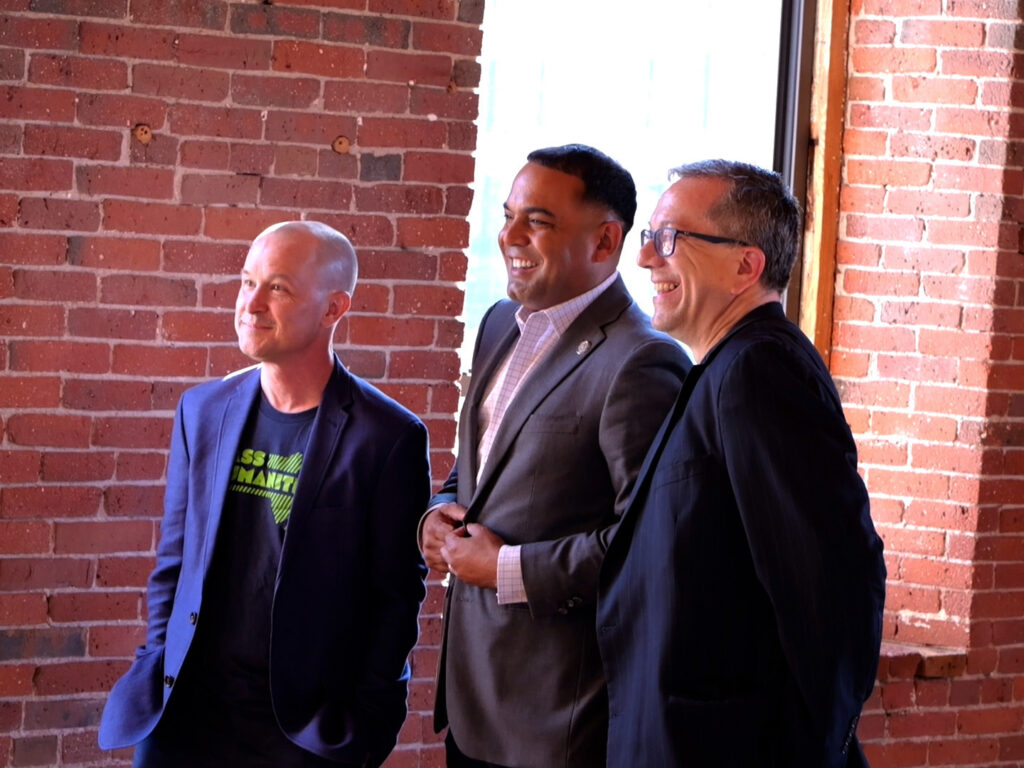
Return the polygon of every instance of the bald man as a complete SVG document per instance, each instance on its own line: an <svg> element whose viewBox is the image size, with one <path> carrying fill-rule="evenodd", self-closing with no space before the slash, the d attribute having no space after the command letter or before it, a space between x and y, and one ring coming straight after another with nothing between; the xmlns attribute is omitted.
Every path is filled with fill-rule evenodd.
<svg viewBox="0 0 1024 768"><path fill-rule="evenodd" d="M133 765L143 768L236 766L285 768L336 765L377 766L389 755L406 714L408 655L415 641L426 570L416 544L416 524L429 495L428 434L417 417L344 368L332 349L333 330L350 307L357 276L357 256L346 237L316 222L287 222L272 226L255 238L244 262L234 316L240 349L258 364L184 392L175 415L157 563L148 584L148 634L132 666L112 691L103 714L98 742L106 750L137 744Z"/></svg>

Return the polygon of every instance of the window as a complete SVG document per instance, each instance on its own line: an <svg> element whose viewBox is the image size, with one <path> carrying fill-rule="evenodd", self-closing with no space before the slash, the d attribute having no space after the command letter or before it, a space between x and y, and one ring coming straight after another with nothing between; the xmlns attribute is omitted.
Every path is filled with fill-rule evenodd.
<svg viewBox="0 0 1024 768"><path fill-rule="evenodd" d="M531 149L572 142L590 143L618 160L633 174L638 190L637 220L626 241L619 268L631 292L645 312L652 308L648 275L635 264L639 234L667 183L667 169L684 162L719 156L744 160L788 173L781 165L793 159L778 147L777 137L790 123L787 115L776 116L779 101L791 109L801 91L779 87L791 82L790 67L778 65L790 59L789 33L800 25L803 4L789 0L748 0L726 3L702 0L666 4L663 0L631 0L628 9L590 0L488 0L485 6L479 129L464 317L467 325L462 358L467 369L479 319L490 304L505 296L505 272L497 245L504 201L513 178Z"/></svg>

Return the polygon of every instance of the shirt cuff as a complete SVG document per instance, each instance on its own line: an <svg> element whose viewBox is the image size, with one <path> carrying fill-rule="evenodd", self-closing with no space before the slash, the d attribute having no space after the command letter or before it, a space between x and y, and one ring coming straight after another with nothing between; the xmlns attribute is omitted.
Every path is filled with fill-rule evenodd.
<svg viewBox="0 0 1024 768"><path fill-rule="evenodd" d="M503 545L499 548L497 570L497 603L504 604L523 603L527 602L527 596L523 580L521 563L520 546L516 545Z"/></svg>

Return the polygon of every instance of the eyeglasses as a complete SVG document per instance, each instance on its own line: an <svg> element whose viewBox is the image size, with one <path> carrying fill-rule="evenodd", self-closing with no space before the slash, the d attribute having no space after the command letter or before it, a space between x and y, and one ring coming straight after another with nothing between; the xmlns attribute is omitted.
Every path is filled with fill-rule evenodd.
<svg viewBox="0 0 1024 768"><path fill-rule="evenodd" d="M674 253L676 239L682 236L693 238L714 244L732 244L746 246L751 245L742 240L675 229L670 227L663 227L656 230L645 229L640 231L640 242L642 247L653 240L658 254L663 258L670 258Z"/></svg>

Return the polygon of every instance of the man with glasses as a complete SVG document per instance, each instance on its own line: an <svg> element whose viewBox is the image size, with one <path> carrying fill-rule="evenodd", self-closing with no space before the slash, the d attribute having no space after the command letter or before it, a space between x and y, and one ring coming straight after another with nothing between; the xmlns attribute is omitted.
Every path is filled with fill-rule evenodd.
<svg viewBox="0 0 1024 768"><path fill-rule="evenodd" d="M677 167L643 235L639 263L650 271L655 293L654 325L689 345L697 362L650 451L601 570L598 603L598 636L609 692L609 767L659 766L827 768L865 765L855 734L861 706L871 692L877 671L886 574L881 545L870 518L868 494L857 472L856 448L833 383L817 351L784 313L781 302L797 252L801 228L799 206L776 174L746 164L717 160Z"/></svg>
<svg viewBox="0 0 1024 768"><path fill-rule="evenodd" d="M624 237L632 225L637 204L632 176L608 156L586 145L569 145L533 151L512 184L498 241L507 271L509 299L495 303L482 320L473 357L473 375L460 419L458 462L423 520L421 544L428 566L452 574L444 608L445 619L435 712L435 728L447 726L447 766L591 767L604 765L607 733L607 703L594 625L598 569L608 542L651 441L676 395L689 364L680 346L654 329L627 292L617 270Z"/></svg>

